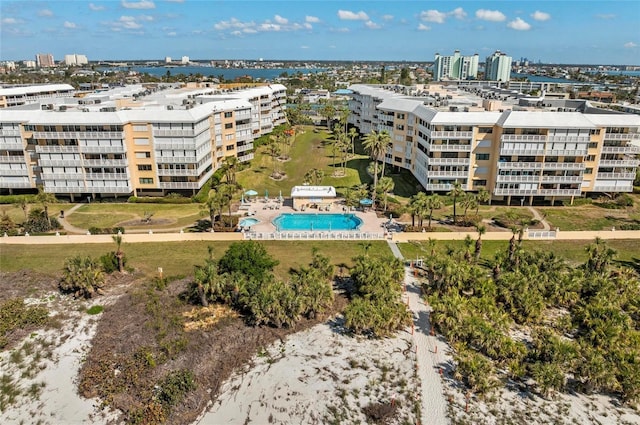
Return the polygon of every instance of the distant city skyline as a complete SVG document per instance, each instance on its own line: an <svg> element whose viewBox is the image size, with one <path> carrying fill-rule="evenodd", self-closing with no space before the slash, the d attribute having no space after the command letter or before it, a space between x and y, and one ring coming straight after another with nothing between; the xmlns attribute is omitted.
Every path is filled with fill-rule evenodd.
<svg viewBox="0 0 640 425"><path fill-rule="evenodd" d="M136 59L163 61L165 56L199 59L331 60L432 61L435 53L448 54L457 49L464 55L478 54L482 60L498 49L515 58L525 57L549 63L640 65L640 1L462 1L458 2L376 1L331 1L309 0L285 1L144 0L80 1L4 1L0 3L0 60L31 60L39 53L52 53L58 62L66 54L85 54L89 60Z"/></svg>

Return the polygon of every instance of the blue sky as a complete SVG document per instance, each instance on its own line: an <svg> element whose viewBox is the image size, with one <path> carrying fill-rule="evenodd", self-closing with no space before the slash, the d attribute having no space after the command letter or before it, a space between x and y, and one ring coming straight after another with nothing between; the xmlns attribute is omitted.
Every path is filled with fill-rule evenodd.
<svg viewBox="0 0 640 425"><path fill-rule="evenodd" d="M0 60L32 59L36 53L52 53L57 61L71 53L86 54L89 60L112 59L163 59L166 55L175 58L185 55L193 59L306 59L431 61L436 52L449 55L457 48L464 54L478 53L483 58L499 49L515 58L526 57L535 61L566 63L640 64L640 1L471 1L356 1L308 0L282 1L134 0L18 1L0 0Z"/></svg>

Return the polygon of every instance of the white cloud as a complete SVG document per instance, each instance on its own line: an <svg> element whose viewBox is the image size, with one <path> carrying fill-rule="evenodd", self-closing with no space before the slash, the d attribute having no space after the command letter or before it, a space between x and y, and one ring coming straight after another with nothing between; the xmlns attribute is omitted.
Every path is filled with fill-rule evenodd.
<svg viewBox="0 0 640 425"><path fill-rule="evenodd" d="M330 28L329 31L332 32L345 33L350 32L349 28L345 27L342 27L338 28Z"/></svg>
<svg viewBox="0 0 640 425"><path fill-rule="evenodd" d="M456 18L461 20L465 18L466 18L467 14L461 7L459 7L450 12L448 14Z"/></svg>
<svg viewBox="0 0 640 425"><path fill-rule="evenodd" d="M431 29L432 28L428 26L421 23L420 23L417 28L417 30L422 31L430 31Z"/></svg>
<svg viewBox="0 0 640 425"><path fill-rule="evenodd" d="M288 19L285 18L279 15L275 15L274 20L277 24L284 25L285 25L289 22Z"/></svg>
<svg viewBox="0 0 640 425"><path fill-rule="evenodd" d="M300 46L301 49L308 49L311 47L304 45Z"/></svg>
<svg viewBox="0 0 640 425"><path fill-rule="evenodd" d="M175 3L182 3L185 1L183 0L166 0L164 1Z"/></svg>
<svg viewBox="0 0 640 425"><path fill-rule="evenodd" d="M126 30L136 30L142 28L142 24L136 22L136 18L132 16L127 16L125 15L120 17L117 21L110 23L111 29L115 31Z"/></svg>
<svg viewBox="0 0 640 425"><path fill-rule="evenodd" d="M97 5L93 3L89 3L88 7L89 7L90 10L95 11L100 11L105 10L105 7L101 5Z"/></svg>
<svg viewBox="0 0 640 425"><path fill-rule="evenodd" d="M317 17L313 16L306 15L308 16L305 16L305 22L308 23L319 23L320 21L321 20Z"/></svg>
<svg viewBox="0 0 640 425"><path fill-rule="evenodd" d="M445 20L447 15L443 12L441 12L437 10L429 10L425 11L420 12L420 19L427 22L432 22L442 24Z"/></svg>
<svg viewBox="0 0 640 425"><path fill-rule="evenodd" d="M548 13L536 10L531 16L534 20L539 21L546 21L550 19L551 17L552 16Z"/></svg>
<svg viewBox="0 0 640 425"><path fill-rule="evenodd" d="M531 25L526 22L520 18L518 16L516 19L508 23L507 26L512 29L520 31L526 31L531 29Z"/></svg>
<svg viewBox="0 0 640 425"><path fill-rule="evenodd" d="M624 44L624 47L627 48L634 48L638 46L636 43L632 42L628 42Z"/></svg>
<svg viewBox="0 0 640 425"><path fill-rule="evenodd" d="M4 18L0 21L2 24L9 25L13 25L21 23L22 22L14 18Z"/></svg>
<svg viewBox="0 0 640 425"><path fill-rule="evenodd" d="M382 19L386 21L390 21L394 19L394 16L389 14L386 14L382 16Z"/></svg>
<svg viewBox="0 0 640 425"><path fill-rule="evenodd" d="M48 9L43 9L38 11L38 16L43 17L51 17L54 15L52 11Z"/></svg>
<svg viewBox="0 0 640 425"><path fill-rule="evenodd" d="M64 28L69 29L76 29L77 27L77 26L74 22L66 21L65 21L63 25Z"/></svg>
<svg viewBox="0 0 640 425"><path fill-rule="evenodd" d="M281 31L282 27L280 25L266 22L261 24L260 25L257 29L262 31L265 32L277 32Z"/></svg>
<svg viewBox="0 0 640 425"><path fill-rule="evenodd" d="M155 8L155 4L153 1L149 0L142 0L135 2L136 1L129 2L125 0L122 0L121 3L122 7L129 9L153 9Z"/></svg>
<svg viewBox="0 0 640 425"><path fill-rule="evenodd" d="M143 21L148 21L146 22L154 21L154 17L149 15L140 15L136 17L136 20Z"/></svg>
<svg viewBox="0 0 640 425"><path fill-rule="evenodd" d="M365 23L365 26L370 29L378 29L382 28L382 26L370 20Z"/></svg>
<svg viewBox="0 0 640 425"><path fill-rule="evenodd" d="M172 37L176 36L178 34L174 31L170 31L172 32L169 32L165 35Z"/></svg>
<svg viewBox="0 0 640 425"><path fill-rule="evenodd" d="M614 14L597 14L596 17L600 19L604 19L606 20L615 18L617 16Z"/></svg>
<svg viewBox="0 0 640 425"><path fill-rule="evenodd" d="M369 19L368 15L363 11L355 12L350 11L346 10L340 10L337 12L339 19L344 20L357 20L368 21Z"/></svg>
<svg viewBox="0 0 640 425"><path fill-rule="evenodd" d="M475 12L476 18L483 20L495 22L501 22L506 20L506 16L501 12L497 10L492 10L480 9Z"/></svg>

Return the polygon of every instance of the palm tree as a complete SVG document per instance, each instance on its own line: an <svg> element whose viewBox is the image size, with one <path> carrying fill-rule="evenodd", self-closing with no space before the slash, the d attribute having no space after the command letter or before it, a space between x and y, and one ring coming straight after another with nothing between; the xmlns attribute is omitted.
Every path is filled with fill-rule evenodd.
<svg viewBox="0 0 640 425"><path fill-rule="evenodd" d="M456 182L453 183L453 187L452 188L448 194L448 196L452 197L453 201L453 223L456 224L457 220L457 211L456 209L457 205L457 201L459 197L463 196L465 192L462 188L460 183L456 181Z"/></svg>
<svg viewBox="0 0 640 425"><path fill-rule="evenodd" d="M115 254L116 260L117 258L118 270L121 274L122 273L124 269L124 254L121 248L121 247L123 240L122 236L120 234L112 236L113 241L116 243L117 247Z"/></svg>
<svg viewBox="0 0 640 425"><path fill-rule="evenodd" d="M425 204L426 209L429 211L428 222L428 227L431 228L432 217L433 215L433 211L444 207L444 203L439 195L435 193L425 198L426 203Z"/></svg>
<svg viewBox="0 0 640 425"><path fill-rule="evenodd" d="M52 193L45 192L43 187L39 185L38 189L38 193L36 196L36 201L42 204L47 221L49 230L51 229L51 220L48 212L48 208L49 204L58 202L56 198Z"/></svg>
<svg viewBox="0 0 640 425"><path fill-rule="evenodd" d="M483 234L485 234L487 229L485 225L479 224L481 225L477 225L478 237L475 244L475 255L476 263L479 259L481 254L482 245L482 241L481 238Z"/></svg>
<svg viewBox="0 0 640 425"><path fill-rule="evenodd" d="M237 157L231 156L224 159L222 167L224 171L227 183L230 184L235 185L236 181L236 173L239 163Z"/></svg>
<svg viewBox="0 0 640 425"><path fill-rule="evenodd" d="M390 136L385 130L379 133L374 130L366 136L363 145L364 149L369 152L370 155L374 162L374 175L373 192L372 199L375 206L375 198L378 181L378 161L381 155L385 152L390 142Z"/></svg>
<svg viewBox="0 0 640 425"><path fill-rule="evenodd" d="M63 271L63 276L59 284L61 290L67 292L72 292L77 297L91 298L95 294L103 293L101 289L104 284L104 274L101 267L98 262L88 256L82 256L80 255L66 260Z"/></svg>
<svg viewBox="0 0 640 425"><path fill-rule="evenodd" d="M476 195L476 217L479 213L479 207L481 203L486 203L490 201L491 199L491 195L485 188L481 188L477 194Z"/></svg>
<svg viewBox="0 0 640 425"><path fill-rule="evenodd" d="M394 190L394 183L392 178L388 177L382 177L378 184L378 191L382 194L383 198L383 211L386 212L387 208L388 193Z"/></svg>
<svg viewBox="0 0 640 425"><path fill-rule="evenodd" d="M358 131L353 127L349 129L348 136L350 137L351 141L351 146L352 156L355 156L355 145L354 141L356 136L358 135Z"/></svg>
<svg viewBox="0 0 640 425"><path fill-rule="evenodd" d="M324 172L321 170L314 168L306 172L303 178L304 183L316 185L316 186L320 184L324 176Z"/></svg>
<svg viewBox="0 0 640 425"><path fill-rule="evenodd" d="M228 207L228 224L229 228L233 228L233 222L231 218L231 210L233 194L235 193L235 187L228 184L222 184L218 186L217 191L220 192L222 205Z"/></svg>
<svg viewBox="0 0 640 425"><path fill-rule="evenodd" d="M463 207L465 220L466 222L467 217L467 213L470 208L478 207L477 206L478 204L475 195L471 193L465 193L463 198L460 203L461 207Z"/></svg>
<svg viewBox="0 0 640 425"><path fill-rule="evenodd" d="M424 209L426 209L427 197L426 193L420 192L410 198L409 209L411 213L412 217L412 226L415 226L415 216L422 217ZM422 226L422 218L420 221L420 226Z"/></svg>
<svg viewBox="0 0 640 425"><path fill-rule="evenodd" d="M214 232L214 225L216 214L219 211L221 214L222 209L226 204L226 195L219 190L213 189L209 191L207 200L205 202L201 207L202 213L208 213L210 219L211 225L211 231Z"/></svg>
<svg viewBox="0 0 640 425"><path fill-rule="evenodd" d="M588 271L592 273L604 273L609 265L616 256L616 251L608 246L605 241L598 237L597 237L594 242L587 247L586 250L589 255L588 261L585 266Z"/></svg>
<svg viewBox="0 0 640 425"><path fill-rule="evenodd" d="M25 198L24 197L20 198L20 199L16 205L17 206L22 209L24 216L24 222L26 223L28 220L29 205Z"/></svg>

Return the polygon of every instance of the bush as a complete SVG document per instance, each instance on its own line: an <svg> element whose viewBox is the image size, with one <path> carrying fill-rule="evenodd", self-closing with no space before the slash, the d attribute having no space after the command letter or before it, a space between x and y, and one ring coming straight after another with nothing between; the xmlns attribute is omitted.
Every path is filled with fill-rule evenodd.
<svg viewBox="0 0 640 425"><path fill-rule="evenodd" d="M593 199L591 198L586 197L584 198L575 198L572 205L570 200L565 200L562 202L563 206L578 206L589 205L593 203Z"/></svg>
<svg viewBox="0 0 640 425"><path fill-rule="evenodd" d="M36 203L36 195L0 195L0 204L16 204L23 201L23 200L28 203Z"/></svg>
<svg viewBox="0 0 640 425"><path fill-rule="evenodd" d="M253 241L237 242L230 245L226 252L219 260L219 273L239 273L249 278L252 278L259 282L266 281L273 269L279 262L269 255L264 245Z"/></svg>
<svg viewBox="0 0 640 425"><path fill-rule="evenodd" d="M100 314L104 309L105 308L101 305L95 305L86 310L87 314L92 315Z"/></svg>
<svg viewBox="0 0 640 425"><path fill-rule="evenodd" d="M51 217L47 221L47 216L43 210L39 208L33 208L29 213L28 219L24 226L25 232L32 233L43 233L62 228L58 221L55 217ZM48 224L50 220L51 225Z"/></svg>
<svg viewBox="0 0 640 425"><path fill-rule="evenodd" d="M101 289L104 284L104 275L102 269L97 261L88 256L82 256L80 255L66 260L63 272L63 276L59 284L60 290L67 293L73 293L75 297L91 298L95 294L101 293Z"/></svg>
<svg viewBox="0 0 640 425"><path fill-rule="evenodd" d="M123 235L125 232L125 228L120 226L119 227L107 228L91 227L87 230L93 235L108 234L118 234L118 232L122 233Z"/></svg>
<svg viewBox="0 0 640 425"><path fill-rule="evenodd" d="M184 197L178 194L172 193L164 197L139 197L133 196L129 197L127 202L132 203L143 203L166 204L188 204L193 202L191 198Z"/></svg>
<svg viewBox="0 0 640 425"><path fill-rule="evenodd" d="M2 349L8 344L7 336L16 329L23 329L29 326L40 326L46 323L48 316L48 312L45 306L26 306L22 298L14 298L6 301L0 304L0 349Z"/></svg>
<svg viewBox="0 0 640 425"><path fill-rule="evenodd" d="M118 260L115 252L110 252L103 255L99 258L100 265L104 273L109 274L113 273L118 271ZM123 253L122 261L123 265L123 269L126 268L127 260L125 255Z"/></svg>
<svg viewBox="0 0 640 425"><path fill-rule="evenodd" d="M159 390L158 389L157 399L166 411L167 411L181 401L186 395L189 392L196 388L195 377L193 373L189 370L183 369L176 371L172 371L158 384Z"/></svg>
<svg viewBox="0 0 640 425"><path fill-rule="evenodd" d="M632 197L630 195L626 194L619 194L615 199L615 203L620 206L625 207L631 207L634 205L634 201Z"/></svg>
<svg viewBox="0 0 640 425"><path fill-rule="evenodd" d="M232 232L236 230L237 225L239 221L239 216L234 216L222 215L218 217L218 220L214 224L214 231L219 232ZM207 222L211 222L207 220Z"/></svg>

